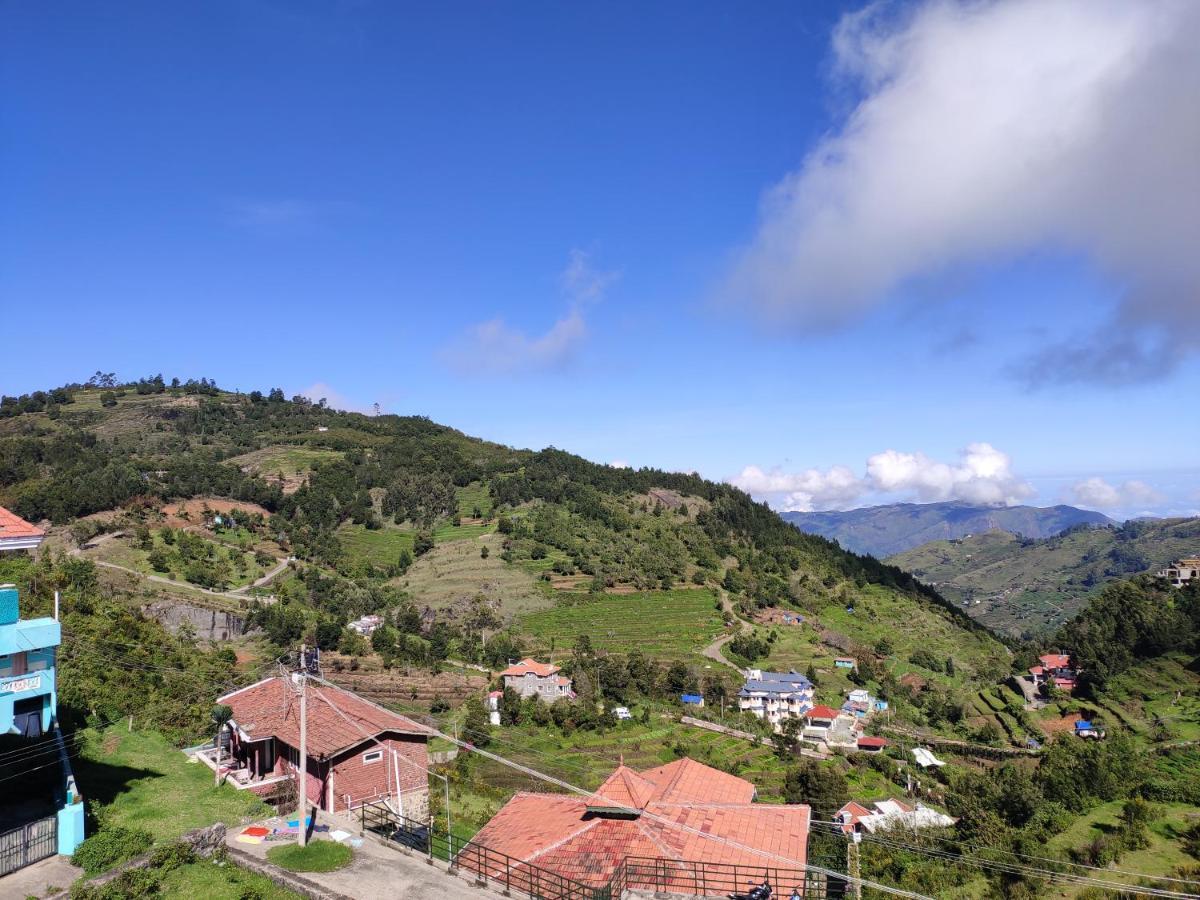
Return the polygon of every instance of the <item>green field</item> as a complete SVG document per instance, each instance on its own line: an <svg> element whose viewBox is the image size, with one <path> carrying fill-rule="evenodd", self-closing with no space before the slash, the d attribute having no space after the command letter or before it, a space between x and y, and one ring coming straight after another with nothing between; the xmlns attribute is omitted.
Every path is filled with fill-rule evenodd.
<svg viewBox="0 0 1200 900"><path fill-rule="evenodd" d="M440 543L433 550L417 559L406 573L392 582L407 591L419 605L441 610L466 604L481 596L498 606L501 617L507 620L516 615L544 609L552 605L549 586L536 580L521 567L505 563L501 558L501 534L487 533L474 540L453 540ZM481 550L485 545L489 551L488 558L482 558ZM474 526L461 526L460 531Z"/></svg>
<svg viewBox="0 0 1200 900"><path fill-rule="evenodd" d="M134 545L130 537L113 538L105 541L92 550L85 551L84 556L125 567L145 575L157 575L163 577L173 577L182 583L186 582L184 575L185 568L175 553L175 548L164 542L158 529L153 529L151 536L152 547L165 552L171 564L166 570L156 570L149 563L150 552ZM254 553L250 551L240 551L220 541L205 540L213 547L217 559L228 559L229 579L224 589L244 586L252 583L267 571L256 563ZM231 535L231 543L236 542L236 536ZM240 558L241 566L234 564Z"/></svg>
<svg viewBox="0 0 1200 900"><path fill-rule="evenodd" d="M611 595L559 594L559 604L554 608L525 616L519 620L519 630L531 637L539 648L548 649L551 641L558 650L571 648L580 634L588 634L595 649L624 653L635 648L650 656L665 659L688 659L724 631L721 615L715 608L715 594L705 589Z"/></svg>
<svg viewBox="0 0 1200 900"><path fill-rule="evenodd" d="M475 539L494 531L494 524L473 524L455 525L451 523L447 523L440 526L433 531L433 536L435 543Z"/></svg>
<svg viewBox="0 0 1200 900"><path fill-rule="evenodd" d="M288 480L294 480L312 471L317 464L341 459L344 454L338 451L316 448L284 445L268 447L228 459L229 463L266 476L272 476Z"/></svg>
<svg viewBox="0 0 1200 900"><path fill-rule="evenodd" d="M412 552L414 540L414 531L392 527L371 530L362 525L345 523L336 532L338 540L346 556L353 562L367 562L378 567L394 566L398 561L402 549Z"/></svg>
<svg viewBox="0 0 1200 900"><path fill-rule="evenodd" d="M478 482L474 482L466 487L458 488L456 492L458 507L458 515L464 518L474 517L474 511L477 506L485 517L490 517L493 510L493 505L489 490L487 486Z"/></svg>

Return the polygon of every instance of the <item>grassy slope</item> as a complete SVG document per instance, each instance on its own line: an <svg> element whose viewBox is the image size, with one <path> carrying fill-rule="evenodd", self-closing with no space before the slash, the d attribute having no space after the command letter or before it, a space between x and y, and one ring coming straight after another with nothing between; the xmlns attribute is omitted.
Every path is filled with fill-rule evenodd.
<svg viewBox="0 0 1200 900"><path fill-rule="evenodd" d="M435 549L416 560L407 573L394 581L409 592L420 605L428 605L436 609L445 609L468 602L479 595L499 604L500 615L506 619L518 614L551 606L554 599L527 572L500 559L501 546L500 535L485 533L472 538L441 543ZM482 558L480 552L483 546L489 547L488 559ZM472 526L462 526L459 530L465 530Z"/></svg>
<svg viewBox="0 0 1200 900"><path fill-rule="evenodd" d="M989 626L1016 634L1048 631L1074 615L1107 580L1137 571L1152 571L1194 550L1200 542L1200 519L1139 523L1132 537L1122 540L1123 530L1108 528L1078 530L1040 541L1026 541L1005 532L990 532L955 541L935 541L888 559L936 587L947 599L970 604L963 608Z"/></svg>
<svg viewBox="0 0 1200 900"><path fill-rule="evenodd" d="M520 630L531 636L536 647L547 651L552 644L560 651L569 650L580 634L588 634L595 649L624 653L634 648L659 659L688 659L725 630L719 613L715 607L715 598L711 590L697 589L625 594L562 594L556 608L523 616L519 622Z"/></svg>
<svg viewBox="0 0 1200 900"><path fill-rule="evenodd" d="M138 731L128 732L124 727L114 726L101 733L90 733L84 751L74 765L81 792L105 823L150 831L157 842L169 842L187 831L220 821L232 826L267 813L268 809L251 794L226 786L214 788L212 771L202 765L188 762L184 755L156 733Z"/></svg>

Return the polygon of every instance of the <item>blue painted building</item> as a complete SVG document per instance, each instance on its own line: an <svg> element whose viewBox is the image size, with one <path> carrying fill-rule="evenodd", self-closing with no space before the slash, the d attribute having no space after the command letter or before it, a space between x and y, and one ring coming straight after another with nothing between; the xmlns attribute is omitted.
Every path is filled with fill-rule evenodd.
<svg viewBox="0 0 1200 900"><path fill-rule="evenodd" d="M21 619L18 590L12 585L0 585L0 734L23 737L31 742L29 753L36 753L40 771L57 764L49 797L43 781L32 780L41 796L22 796L22 780L18 777L9 782L0 803L12 803L14 809L36 810L31 821L7 821L0 825L0 831L25 829L26 835L38 834L37 848L19 847L20 835L8 837L5 847L21 851L18 865L35 861L56 850L59 854L71 855L84 837L84 809L57 722L57 649L61 642L61 626L55 617ZM41 532L6 511L0 509L0 550L28 550L40 543ZM14 547L18 534L22 543ZM0 874L14 866L7 864Z"/></svg>

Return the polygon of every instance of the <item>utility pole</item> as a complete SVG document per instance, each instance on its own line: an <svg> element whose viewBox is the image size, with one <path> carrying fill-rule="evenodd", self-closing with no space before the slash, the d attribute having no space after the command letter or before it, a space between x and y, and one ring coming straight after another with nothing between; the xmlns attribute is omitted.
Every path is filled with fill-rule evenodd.
<svg viewBox="0 0 1200 900"><path fill-rule="evenodd" d="M307 847L307 831L306 822L308 802L307 797L307 741L306 690L307 674L304 668L305 648L302 644L301 651L301 663L302 667L298 674L300 681L300 720L299 727L300 733L299 764L298 843L300 847Z"/></svg>

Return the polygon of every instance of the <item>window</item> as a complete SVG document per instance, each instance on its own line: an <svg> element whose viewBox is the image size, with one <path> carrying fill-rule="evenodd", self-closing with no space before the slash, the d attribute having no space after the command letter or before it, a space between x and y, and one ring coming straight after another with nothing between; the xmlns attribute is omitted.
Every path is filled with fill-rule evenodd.
<svg viewBox="0 0 1200 900"><path fill-rule="evenodd" d="M383 750L375 750L377 751L368 752L363 754L362 760L364 764L376 763L382 760L383 754Z"/></svg>

